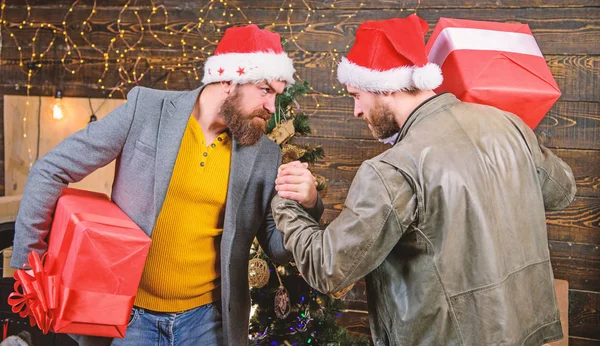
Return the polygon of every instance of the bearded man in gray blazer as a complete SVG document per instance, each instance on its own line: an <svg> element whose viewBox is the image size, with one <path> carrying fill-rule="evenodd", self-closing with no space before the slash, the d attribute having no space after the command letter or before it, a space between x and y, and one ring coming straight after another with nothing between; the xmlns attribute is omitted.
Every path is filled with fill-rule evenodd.
<svg viewBox="0 0 600 346"><path fill-rule="evenodd" d="M275 97L293 82L294 65L281 47L279 35L251 25L228 29L212 57L205 63L203 86L191 92L160 91L137 87L128 93L128 101L100 120L69 137L36 162L29 175L17 219L12 266L21 267L31 250L43 254L47 249L47 240L55 206L63 188L116 159L117 163L111 199L153 240L125 339L113 339L85 336L73 336L82 345L154 345L161 344L190 345L243 345L247 344L250 300L248 285L248 256L252 241L256 236L267 255L280 262L287 262L292 256L283 246L282 235L275 229L270 206L281 156L279 147L264 135L266 123L275 109ZM312 177L304 175L290 188L300 196L315 195ZM309 210L317 220L323 212L322 201L312 199Z"/></svg>

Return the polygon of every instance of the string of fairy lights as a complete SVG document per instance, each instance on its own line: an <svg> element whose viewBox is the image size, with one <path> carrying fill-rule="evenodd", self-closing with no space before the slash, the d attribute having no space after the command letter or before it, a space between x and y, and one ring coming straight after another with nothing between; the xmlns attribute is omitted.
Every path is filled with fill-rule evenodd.
<svg viewBox="0 0 600 346"><path fill-rule="evenodd" d="M301 45L302 39L307 33L314 34L317 27L327 21L326 16L336 9L337 0L318 10L307 0L282 0L274 19L266 21L264 17L252 19L248 8L243 8L226 0L208 0L179 5L183 7L169 9L158 0L128 0L119 8L117 18L111 17L103 12L115 13L115 6L111 4L111 10L98 6L98 0L74 0L70 6L31 6L28 0L7 5L7 0L0 0L0 33L5 52L9 50L11 57L4 60L0 53L0 65L17 65L26 77L26 95L30 96L34 76L47 70L60 67L55 76L56 90L66 87L58 82L70 74L87 85L94 85L111 99L116 92L124 98L126 90L137 85L155 87L156 83L164 83L164 88L168 90L175 73L187 74L198 86L203 62L214 50L226 28L236 25L256 23L263 28L278 31L287 42L286 50L310 55L315 54ZM309 85L314 106L313 113L318 111L320 98L333 98L347 96L335 77L335 68L340 58L338 50L339 42L331 41L335 34L329 34L328 44L319 61L330 74L326 77L334 92L322 92ZM335 29L343 28L365 5L362 1L355 10L336 15ZM26 102L27 107L23 119L23 137L27 140L27 122L31 111L29 97ZM91 77L81 71L91 64L96 77ZM29 143L26 148L32 165L35 159ZM303 78L297 72L296 79L302 82ZM171 20L173 11L177 20ZM27 14L22 16L24 6ZM51 16L44 11L52 12ZM8 48L7 41L12 43Z"/></svg>
<svg viewBox="0 0 600 346"><path fill-rule="evenodd" d="M128 0L121 8L116 19L106 23L106 30L101 30L103 35L111 33L110 39L96 40L99 24L105 18L95 21L99 14L97 0L90 1L76 0L65 11L62 21L46 22L32 19L32 9L28 0L24 0L27 13L24 19L8 18L5 13L7 8L6 0L2 0L0 7L0 31L5 31L18 50L18 63L27 78L27 93L32 87L31 78L44 69L44 65L51 65L59 61L65 73L76 75L86 64L102 62L105 68L95 82L100 90L108 90L108 98L116 92L124 93L127 88L137 85L154 84L147 80L150 70L160 70L166 89L169 84L171 75L176 71L190 74L197 81L201 78L198 71L206 57L211 55L225 29L233 25L254 23L243 9L224 0L211 0L197 6L197 20L172 23L169 17L169 11L165 5L158 5L156 0ZM299 38L312 28L318 18L325 18L325 13L317 14L317 10L304 0L282 0L282 4L270 24L258 23L271 30L283 26L283 31L279 30L296 51L309 53L299 42ZM152 57L152 53L162 48L169 50L171 55L178 49L177 56L164 61ZM333 72L339 57L337 48L328 50L328 59ZM107 85L107 77L115 68L118 72L118 82L114 85ZM349 14L336 25L341 26L357 14L365 4L361 3L360 8ZM339 85L335 96L312 89L314 93L324 97L344 96ZM55 45L60 47L61 56L48 57L49 53ZM294 11L298 4L303 8L297 12L305 12L302 18L294 20ZM49 32L52 38L41 43L42 36L46 37ZM335 86L336 80L331 72L331 84ZM334 9L338 0L334 0L329 6ZM31 37L24 38L33 30ZM333 45L330 39L327 44Z"/></svg>
<svg viewBox="0 0 600 346"><path fill-rule="evenodd" d="M92 82L87 75L82 76L86 84L96 84L98 89L105 90L110 98L118 91L124 96L127 89L136 85L152 86L160 80L164 83L164 88L168 89L171 76L176 72L188 73L199 84L200 76L198 70L202 68L202 62L212 53L225 29L229 26L254 23L243 9L224 0L212 0L197 4L197 14L193 21L171 21L168 8L154 0L129 0L119 9L117 18L106 18L101 15L97 0L74 0L61 16L51 16L55 20L45 21L45 15L38 12L57 10L32 8L28 0L13 6L12 16L7 13L11 9L6 0L0 0L0 34L6 33L5 38L11 41L18 54L18 59L8 60L3 64L17 64L27 79L25 95L30 96L33 76L59 65L63 70L61 77L65 74L78 75L87 64L103 64L100 76ZM309 53L299 43L299 38L313 26L317 11L305 1L283 0L279 10L269 25L262 26L272 29L283 27L282 36L298 51ZM28 96L22 123L22 133L31 168L35 160L32 140L27 138L27 122L34 110ZM338 50L330 50L329 56L332 69L331 82L335 83L333 68L337 62ZM293 17L297 2L305 13L304 18L294 21ZM155 58L153 53L164 48L173 57ZM109 79L116 80L107 76L116 72L117 76L115 85L107 85ZM148 80L152 70L159 71L157 80ZM335 97L318 91L311 87L313 93L322 97ZM315 111L320 105L315 96ZM26 7L26 17L22 18L23 7ZM354 16L357 12L349 15L345 22ZM65 85L56 85L57 91ZM33 10L38 11L37 15L32 15ZM335 9L335 0L330 6ZM0 63L4 62L0 53ZM296 79L303 80L297 74ZM340 88L337 93L342 96Z"/></svg>

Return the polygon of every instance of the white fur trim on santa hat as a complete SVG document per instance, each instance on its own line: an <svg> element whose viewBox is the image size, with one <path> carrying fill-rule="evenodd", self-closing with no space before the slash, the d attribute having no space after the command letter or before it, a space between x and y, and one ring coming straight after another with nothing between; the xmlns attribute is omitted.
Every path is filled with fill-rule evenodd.
<svg viewBox="0 0 600 346"><path fill-rule="evenodd" d="M344 57L338 67L337 75L340 83L352 86L358 89L371 92L388 92L412 90L416 89L423 90L432 90L438 87L442 82L442 78L441 69L435 64L429 63L422 67L405 66L383 71L374 70L360 66L350 61Z"/></svg>
<svg viewBox="0 0 600 346"><path fill-rule="evenodd" d="M428 63L421 67L415 68L413 74L412 78L413 84L416 89L423 90L432 90L436 88L442 84L443 78L441 70L439 66L433 63Z"/></svg>
<svg viewBox="0 0 600 346"><path fill-rule="evenodd" d="M208 58L204 66L204 75L201 83L206 84L223 81L231 81L238 84L255 83L266 80L278 80L287 82L289 86L295 82L293 76L295 72L293 65L293 61L284 53L278 54L271 52L259 52L255 53L229 53L212 56Z"/></svg>

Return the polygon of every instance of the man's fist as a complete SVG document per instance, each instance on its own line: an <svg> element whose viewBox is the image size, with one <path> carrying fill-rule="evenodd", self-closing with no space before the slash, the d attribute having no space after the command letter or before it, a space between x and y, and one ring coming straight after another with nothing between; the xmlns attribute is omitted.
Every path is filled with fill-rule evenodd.
<svg viewBox="0 0 600 346"><path fill-rule="evenodd" d="M317 183L316 179L308 169L308 164L296 161L281 165L278 172L278 176L276 180L276 189L280 197L294 200L301 204L306 209L310 209L314 207L317 201L318 196L316 188L317 187Z"/></svg>

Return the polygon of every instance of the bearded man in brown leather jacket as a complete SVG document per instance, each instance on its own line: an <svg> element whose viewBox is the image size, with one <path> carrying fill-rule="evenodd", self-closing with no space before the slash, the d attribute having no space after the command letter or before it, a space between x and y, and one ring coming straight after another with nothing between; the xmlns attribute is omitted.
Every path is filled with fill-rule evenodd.
<svg viewBox="0 0 600 346"><path fill-rule="evenodd" d="M414 14L407 18L363 23L358 30L355 44L338 69L338 76L354 99L354 115L365 120L375 137L381 139L399 133L392 148L362 164L350 188L341 214L324 230L301 206L311 206L316 199L314 189L302 196L294 192L294 184L300 183L303 167L293 164L281 166L277 182L278 194L271 203L277 227L284 235L285 247L293 253L298 269L310 285L325 293L335 292L365 277L372 334L375 345L538 345L563 338L553 284L544 210L560 210L572 203L576 190L572 171L564 162L538 143L534 134L517 116L492 107L461 102L452 94L436 94L432 91L442 82L440 68L427 62L423 40L427 24Z"/></svg>

